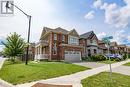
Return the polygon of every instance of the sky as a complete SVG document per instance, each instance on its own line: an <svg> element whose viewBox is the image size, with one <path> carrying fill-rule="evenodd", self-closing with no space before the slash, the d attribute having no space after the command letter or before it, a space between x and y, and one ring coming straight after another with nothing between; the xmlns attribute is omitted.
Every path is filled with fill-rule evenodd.
<svg viewBox="0 0 130 87"><path fill-rule="evenodd" d="M23 10L23 11L32 16L31 30L31 34L30 41L33 42L38 42L42 31L43 27L47 27L54 28L60 27L65 29L68 30L76 29L79 34L82 34L87 32L93 30L99 39L100 39L106 36L113 36L113 40L111 41L116 41L120 44L129 44L130 42L130 20L129 22L130 16L130 0L14 0L14 4L16 5ZM0 16L0 40L4 40L10 33L16 32L21 35L21 37L27 39L28 23L28 18L18 10L15 7L14 11L14 15L12 16L5 16L7 17Z"/></svg>

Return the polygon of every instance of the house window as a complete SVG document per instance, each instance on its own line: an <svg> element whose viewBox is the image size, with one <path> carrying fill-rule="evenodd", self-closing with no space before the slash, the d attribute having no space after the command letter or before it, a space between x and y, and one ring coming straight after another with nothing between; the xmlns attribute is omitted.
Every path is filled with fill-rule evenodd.
<svg viewBox="0 0 130 87"><path fill-rule="evenodd" d="M93 43L93 40L90 40L90 43Z"/></svg>
<svg viewBox="0 0 130 87"><path fill-rule="evenodd" d="M53 50L53 54L57 54L57 48L56 43L54 43Z"/></svg>
<svg viewBox="0 0 130 87"><path fill-rule="evenodd" d="M91 51L92 50L88 49L88 56L91 56Z"/></svg>
<svg viewBox="0 0 130 87"><path fill-rule="evenodd" d="M54 34L54 40L57 40L57 34Z"/></svg>
<svg viewBox="0 0 130 87"><path fill-rule="evenodd" d="M94 54L98 53L97 52L96 48L95 50L94 48Z"/></svg>
<svg viewBox="0 0 130 87"><path fill-rule="evenodd" d="M62 41L65 41L65 35L62 35Z"/></svg>
<svg viewBox="0 0 130 87"><path fill-rule="evenodd" d="M79 45L79 41L77 37L74 37L70 36L69 39L69 44Z"/></svg>

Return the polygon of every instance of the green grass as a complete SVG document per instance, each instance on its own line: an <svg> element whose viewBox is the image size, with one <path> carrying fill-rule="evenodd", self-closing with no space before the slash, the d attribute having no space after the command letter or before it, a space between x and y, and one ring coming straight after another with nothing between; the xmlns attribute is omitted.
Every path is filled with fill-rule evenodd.
<svg viewBox="0 0 130 87"><path fill-rule="evenodd" d="M123 65L127 66L130 66L130 62Z"/></svg>
<svg viewBox="0 0 130 87"><path fill-rule="evenodd" d="M110 80L110 77L108 76L110 76L108 72L103 72L101 73L100 73L96 75L94 75L85 79L82 80L82 83L83 87L130 87L130 76L120 74L114 73L112 73L112 80Z"/></svg>
<svg viewBox="0 0 130 87"><path fill-rule="evenodd" d="M119 61L116 61L112 60L114 61L105 60L103 61L99 61L99 63L103 63L107 64L112 63L110 64L115 63Z"/></svg>
<svg viewBox="0 0 130 87"><path fill-rule="evenodd" d="M0 71L0 78L4 80L13 84L20 84L22 83L34 81L43 79L47 79L60 76L66 75L74 73L85 70L90 69L88 68L68 63L60 62L48 62L32 63L31 62L27 65L26 65L23 63L10 64L10 62L9 61L5 61L5 62L1 70Z"/></svg>

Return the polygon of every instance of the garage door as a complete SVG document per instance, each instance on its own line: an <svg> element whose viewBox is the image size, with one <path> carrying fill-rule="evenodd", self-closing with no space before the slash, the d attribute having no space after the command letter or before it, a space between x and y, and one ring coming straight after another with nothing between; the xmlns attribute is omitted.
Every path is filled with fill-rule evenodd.
<svg viewBox="0 0 130 87"><path fill-rule="evenodd" d="M77 62L81 61L81 52L79 51L65 51L65 61L72 62Z"/></svg>

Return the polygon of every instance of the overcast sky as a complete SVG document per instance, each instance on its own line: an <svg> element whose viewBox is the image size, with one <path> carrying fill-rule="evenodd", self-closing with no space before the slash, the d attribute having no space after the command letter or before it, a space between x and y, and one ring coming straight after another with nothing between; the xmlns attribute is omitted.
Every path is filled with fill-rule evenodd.
<svg viewBox="0 0 130 87"><path fill-rule="evenodd" d="M130 19L130 0L14 0L14 4L21 8L22 9L28 14L32 15L31 34L31 42L38 42L39 39L43 28L44 26L52 28L61 27L67 30L71 30L71 29L75 28L79 34L81 34L89 31L92 30L97 34L98 38L101 38L107 35L111 35L114 37L113 41L116 41L121 44L124 43L129 43L130 37L129 21ZM25 15L24 15L16 9L15 9L14 16L10 17L0 17L0 39L4 38L9 34L13 32L17 32L18 34L22 35L22 37L26 39L27 37L28 24L28 20Z"/></svg>

